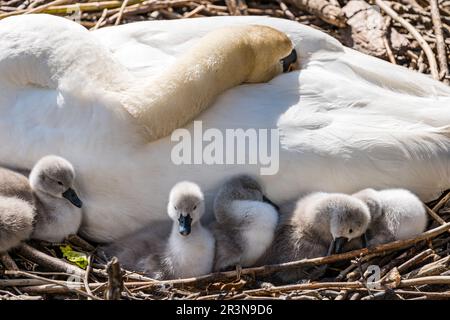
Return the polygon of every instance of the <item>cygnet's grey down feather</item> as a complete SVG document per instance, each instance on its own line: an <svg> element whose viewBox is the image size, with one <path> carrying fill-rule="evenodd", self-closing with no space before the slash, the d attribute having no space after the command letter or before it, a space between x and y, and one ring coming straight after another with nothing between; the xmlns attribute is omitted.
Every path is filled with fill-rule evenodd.
<svg viewBox="0 0 450 320"><path fill-rule="evenodd" d="M427 223L427 213L424 205L417 196L405 189L387 189L379 191L368 188L352 195L367 203L371 212L371 222L369 226L367 234L368 240L368 245L372 246L398 240L402 240L414 237L421 233L425 230Z"/></svg>
<svg viewBox="0 0 450 320"><path fill-rule="evenodd" d="M344 194L316 192L299 199L293 212L283 215L275 233L273 244L261 260L261 264L275 264L299 260L306 258L314 258L328 255L335 240L340 238L347 239L347 246L352 239L356 239L362 236L366 231L370 221L369 209L363 201ZM277 275L285 281L297 280L307 276L303 269L281 272ZM349 250L348 246L344 250Z"/></svg>
<svg viewBox="0 0 450 320"><path fill-rule="evenodd" d="M169 196L169 202L167 208L168 214L172 221L163 221L151 224L139 231L116 241L102 249L108 257L116 256L123 265L129 269L147 274L153 278L162 279L168 279L198 276L212 271L215 251L215 241L210 231L203 227L200 220L205 211L203 194L196 184L189 182L180 182L173 187Z"/></svg>
<svg viewBox="0 0 450 320"><path fill-rule="evenodd" d="M265 195L260 184L253 177L246 175L241 175L233 177L229 180L221 187L216 196L214 203L214 213L217 221L212 225L213 232L216 240L216 253L214 270L218 271L239 265L243 267L248 267L254 265L272 243L276 226L278 221L278 214L276 209L273 204L267 203L268 199Z"/></svg>
<svg viewBox="0 0 450 320"><path fill-rule="evenodd" d="M33 231L34 209L30 204L30 203L17 197L8 197L0 196L0 253L8 251L8 250L17 246L23 241L28 239Z"/></svg>

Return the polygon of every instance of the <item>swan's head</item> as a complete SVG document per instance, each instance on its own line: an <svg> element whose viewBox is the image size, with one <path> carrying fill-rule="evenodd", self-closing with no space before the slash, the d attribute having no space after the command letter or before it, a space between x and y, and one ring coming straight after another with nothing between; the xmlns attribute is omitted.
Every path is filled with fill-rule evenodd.
<svg viewBox="0 0 450 320"><path fill-rule="evenodd" d="M65 159L61 157L51 155L44 157L37 162L30 173L29 179L31 187L34 190L56 198L65 198L76 207L81 208L82 206L82 202L78 197L73 187L75 176L75 172L72 164Z"/></svg>
<svg viewBox="0 0 450 320"><path fill-rule="evenodd" d="M352 195L352 196L357 198L361 200L366 203L370 210L371 216L371 220L374 221L382 216L382 208L377 191L371 188L367 188L360 191Z"/></svg>
<svg viewBox="0 0 450 320"><path fill-rule="evenodd" d="M286 34L268 26L255 25L253 26L249 26L248 34L251 38L251 42L253 47L254 57L254 68L249 76L247 82L266 82L270 80L275 76L284 72L288 72L299 68L299 64L297 54L292 42Z"/></svg>
<svg viewBox="0 0 450 320"><path fill-rule="evenodd" d="M369 225L371 218L369 208L363 201L351 196L343 194L335 194L325 201L321 207L321 210L325 210L330 220L330 230L333 240L330 246L329 254L337 253L341 253L345 244L353 239L363 237L363 241L365 241L365 233Z"/></svg>
<svg viewBox="0 0 450 320"><path fill-rule="evenodd" d="M181 235L186 236L190 234L191 230L191 226L198 222L205 211L204 196L199 186L194 183L185 181L176 184L172 189L170 193L168 207L168 214L174 223L178 224L179 232Z"/></svg>

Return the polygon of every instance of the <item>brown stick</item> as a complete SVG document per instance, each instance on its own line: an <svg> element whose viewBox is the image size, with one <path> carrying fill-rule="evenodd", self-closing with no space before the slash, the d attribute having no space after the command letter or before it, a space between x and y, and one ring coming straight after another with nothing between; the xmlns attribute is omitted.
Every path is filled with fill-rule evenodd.
<svg viewBox="0 0 450 320"><path fill-rule="evenodd" d="M434 276L439 275L447 270L449 266L450 262L450 256L441 259L437 261L430 263L412 271L405 275L404 274L404 278L409 279L428 276Z"/></svg>
<svg viewBox="0 0 450 320"><path fill-rule="evenodd" d="M428 214L436 221L440 224L443 225L447 222L446 221L440 217L437 213L432 210L426 205L425 204L425 208ZM448 231L449 233L450 231L450 230Z"/></svg>
<svg viewBox="0 0 450 320"><path fill-rule="evenodd" d="M344 14L341 8L330 4L327 0L286 0L286 2L292 4L300 9L305 10L318 17L324 21L332 25L339 27L346 27L346 19Z"/></svg>
<svg viewBox="0 0 450 320"><path fill-rule="evenodd" d="M70 242L74 245L84 250L84 251L91 252L95 251L96 248L89 243L88 242L77 235L69 235L67 239Z"/></svg>
<svg viewBox="0 0 450 320"><path fill-rule="evenodd" d="M8 287L12 287L31 286L47 284L47 282L41 280L33 279L0 279L0 288Z"/></svg>
<svg viewBox="0 0 450 320"><path fill-rule="evenodd" d="M450 199L450 190L432 209L435 212L439 212L439 211Z"/></svg>
<svg viewBox="0 0 450 320"><path fill-rule="evenodd" d="M68 285L62 281L58 281L49 279L25 272L21 271L6 271L5 274L7 275L24 276L33 279L44 281L50 284L54 284L65 288L71 292L87 297L91 298L95 300L101 300L101 299L97 297L75 288L73 288Z"/></svg>
<svg viewBox="0 0 450 320"><path fill-rule="evenodd" d="M56 6L65 4L71 2L71 0L56 0L49 3L39 6L35 8L20 10L4 14L0 14L0 19L6 18L7 17L22 14L24 14L39 13L52 6Z"/></svg>
<svg viewBox="0 0 450 320"><path fill-rule="evenodd" d="M225 0L225 2L228 8L229 13L232 15L240 15L239 11L236 9L238 9L236 0Z"/></svg>
<svg viewBox="0 0 450 320"><path fill-rule="evenodd" d="M206 8L204 5L200 5L196 7L196 8L189 12L184 15L184 18L189 18L193 17L198 13Z"/></svg>
<svg viewBox="0 0 450 320"><path fill-rule="evenodd" d="M397 64L396 61L395 57L389 44L389 42L386 35L385 35L382 37L383 41L386 51L388 57L390 62L393 64Z"/></svg>
<svg viewBox="0 0 450 320"><path fill-rule="evenodd" d="M279 5L281 10L282 10L285 15L285 16L291 20L295 20L295 15L292 13L284 2L280 0L277 0L277 1Z"/></svg>
<svg viewBox="0 0 450 320"><path fill-rule="evenodd" d="M405 272L407 270L411 267L422 261L434 252L433 251L432 249L428 249L426 250L421 252L402 264L398 267L397 268L398 272L401 273Z"/></svg>
<svg viewBox="0 0 450 320"><path fill-rule="evenodd" d="M87 266L85 275L83 281L85 288L86 292L91 295L93 295L91 290L89 286L89 279L90 273L92 269L92 255L89 255L88 260L88 266ZM87 298L90 300L91 300L91 298Z"/></svg>
<svg viewBox="0 0 450 320"><path fill-rule="evenodd" d="M248 295L255 294L265 293L270 292L281 292L299 290L321 289L324 288L328 289L332 288L337 289L341 288L344 289L356 289L363 288L364 284L358 281L353 282L330 282L299 284L290 285L274 287L262 289L256 289L243 291L243 293ZM432 277L425 277L413 279L401 280L398 286L400 288L422 285L437 284L450 284L450 276L436 276Z"/></svg>
<svg viewBox="0 0 450 320"><path fill-rule="evenodd" d="M120 300L122 291L123 291L124 287L121 268L118 259L114 256L107 266L108 280L108 285L106 293L106 300Z"/></svg>
<svg viewBox="0 0 450 320"><path fill-rule="evenodd" d="M22 244L16 249L19 254L43 267L47 268L52 271L66 272L75 275L82 277L85 275L85 271L75 266L41 252L30 246L26 244Z"/></svg>
<svg viewBox="0 0 450 320"><path fill-rule="evenodd" d="M428 13L423 7L418 4L416 0L403 0L403 2L405 2L409 5L416 11L424 15L428 15Z"/></svg>
<svg viewBox="0 0 450 320"><path fill-rule="evenodd" d="M114 25L119 25L122 19L124 11L128 4L128 1L130 0L124 0L120 8L120 10L117 17L117 20L116 20Z"/></svg>
<svg viewBox="0 0 450 320"><path fill-rule="evenodd" d="M436 59L431 48L422 35L418 32L416 28L407 21L401 17L387 4L382 0L375 0L376 4L393 19L399 23L412 34L424 51L427 57L429 63L432 76L435 80L440 80Z"/></svg>
<svg viewBox="0 0 450 320"><path fill-rule="evenodd" d="M425 296L432 299L438 299L440 298L444 299L446 298L450 298L450 292L429 292L411 291L399 290L395 290L395 293L407 295L424 296Z"/></svg>
<svg viewBox="0 0 450 320"><path fill-rule="evenodd" d="M433 21L434 31L436 38L436 47L438 55L439 64L440 70L440 78L444 80L442 81L447 84L449 83L448 79L444 79L449 73L447 59L446 45L445 45L442 28L442 23L437 0L430 0L430 5L432 21Z"/></svg>
<svg viewBox="0 0 450 320"><path fill-rule="evenodd" d="M7 252L3 252L5 253L0 253L0 261L7 270L20 270L14 261Z"/></svg>
<svg viewBox="0 0 450 320"><path fill-rule="evenodd" d="M412 279L401 280L399 286L397 287L401 288L415 286L421 285L442 284L440 285L446 284L450 284L450 276L431 276L427 277L424 277Z"/></svg>

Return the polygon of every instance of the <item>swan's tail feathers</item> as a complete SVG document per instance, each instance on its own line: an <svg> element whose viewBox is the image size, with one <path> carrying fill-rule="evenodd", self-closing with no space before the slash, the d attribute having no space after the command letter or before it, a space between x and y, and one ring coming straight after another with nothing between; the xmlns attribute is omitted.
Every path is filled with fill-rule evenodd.
<svg viewBox="0 0 450 320"><path fill-rule="evenodd" d="M21 199L14 197L6 197L0 196L0 252L6 251L18 245L23 241L27 239L32 235L35 211L31 204Z"/></svg>

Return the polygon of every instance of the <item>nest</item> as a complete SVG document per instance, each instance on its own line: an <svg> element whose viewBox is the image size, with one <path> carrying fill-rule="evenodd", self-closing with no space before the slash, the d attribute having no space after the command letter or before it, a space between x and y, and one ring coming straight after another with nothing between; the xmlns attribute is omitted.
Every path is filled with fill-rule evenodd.
<svg viewBox="0 0 450 320"><path fill-rule="evenodd" d="M164 300L168 299L225 300L241 299L246 300L271 299L308 300L329 299L338 300L349 299L353 300L392 299L441 299L450 298L450 233L450 209L445 206L450 197L450 191L435 203L425 205L432 221L427 231L412 239L403 240L335 255L314 258L274 265L260 266L210 274L193 278L169 280L156 280L135 272L122 269L119 261L115 258L108 262L96 253L96 246L77 236L71 236L62 244L52 244L34 241L21 245L7 254L0 255L0 261L2 265L0 283L0 299L83 299L98 300L103 299ZM281 271L294 269L309 272L310 278L294 283L280 283L275 274ZM77 255L67 255L67 248L75 251ZM74 258L84 257L85 265Z"/></svg>
<svg viewBox="0 0 450 320"><path fill-rule="evenodd" d="M121 268L116 258L108 262L95 254L96 245L76 236L70 236L64 244L54 244L32 241L0 256L0 299L24 299L29 300L52 299L128 299L132 300L173 299L245 299L249 300L266 299L314 300L323 299L339 300L406 299L450 299L450 233L450 211L445 205L450 198L450 193L446 193L440 200L427 205L431 223L427 231L413 239L404 240L336 255L267 266L256 267L211 274L195 278L160 281ZM108 26L139 21L235 15L265 15L293 20L324 31L349 46L363 52L422 73L448 84L448 52L450 29L450 1L403 0L399 1L295 0L260 1L230 0L222 1L170 0L81 1L61 0L52 1L46 0L0 0L0 19L14 15L30 13L47 13L67 17L92 30ZM298 268L311 271L311 277L296 283L279 283L274 275L279 271ZM75 258L65 253L67 248L76 252ZM85 263L76 262L80 256Z"/></svg>

